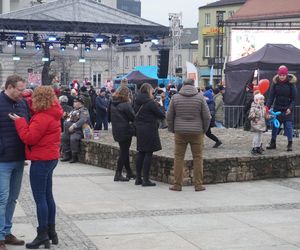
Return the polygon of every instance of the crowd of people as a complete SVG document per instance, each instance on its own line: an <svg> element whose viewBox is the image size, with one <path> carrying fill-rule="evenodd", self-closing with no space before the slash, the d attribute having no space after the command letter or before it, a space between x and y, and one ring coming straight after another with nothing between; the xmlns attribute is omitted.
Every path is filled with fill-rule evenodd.
<svg viewBox="0 0 300 250"><path fill-rule="evenodd" d="M73 163L78 161L81 139L85 136L84 128L88 127L97 130L108 130L108 124L111 123L113 139L119 144L120 151L113 181L128 181L135 178L135 185L150 187L157 185L149 179L153 153L162 149L159 133L159 128L168 130L174 134L174 184L168 188L172 191L182 191L184 158L188 144L190 145L193 159L193 181L195 191L204 191L203 180L203 153L204 134L216 143L212 147L217 148L222 145L221 140L211 132L211 127L224 128L223 101L224 86L213 88L209 86L204 89L197 89L193 79L186 79L182 85L162 85L156 88L147 83L139 84L136 89L129 89L127 79L123 79L119 88L110 90L104 87L96 91L88 81L83 87L73 80L72 87L40 86L32 90L26 88L25 80L16 74L7 78L4 89L0 94L0 250L7 250L6 245L25 245L24 241L16 238L11 232L14 210L20 191L25 159L30 160L30 183L36 207L38 225L36 238L25 246L29 249L37 249L42 245L46 248L50 248L50 243L58 245L58 236L55 228L56 216L56 206L52 190L52 177L59 160ZM247 117L253 134L253 143L252 154L259 154L263 153L262 136L266 128L266 122L274 111L279 114L278 119L279 126L273 126L270 144L266 149L276 149L276 138L282 122L288 140L287 151L292 151L293 127L292 116L296 95L295 76L289 74L286 66L280 66L274 79L267 102L262 93L255 91L249 97L250 106ZM130 166L129 151L133 136L137 137L135 170ZM124 168L127 176L122 176ZM272 106L273 111L268 112Z"/></svg>

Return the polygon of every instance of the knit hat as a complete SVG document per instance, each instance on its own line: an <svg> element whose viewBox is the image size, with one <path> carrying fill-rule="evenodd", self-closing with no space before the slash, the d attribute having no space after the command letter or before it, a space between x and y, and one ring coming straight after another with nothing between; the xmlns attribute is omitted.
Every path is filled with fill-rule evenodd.
<svg viewBox="0 0 300 250"><path fill-rule="evenodd" d="M264 100L265 98L263 97L265 96L259 93L257 94L255 94L254 97L254 101L257 105L258 104L260 100Z"/></svg>
<svg viewBox="0 0 300 250"><path fill-rule="evenodd" d="M288 68L284 65L282 65L278 68L277 73L279 75L288 75Z"/></svg>
<svg viewBox="0 0 300 250"><path fill-rule="evenodd" d="M85 86L82 86L80 89L80 91L84 92L88 90L87 89Z"/></svg>
<svg viewBox="0 0 300 250"><path fill-rule="evenodd" d="M103 86L100 90L100 93L105 92L106 92L106 88L104 87Z"/></svg>

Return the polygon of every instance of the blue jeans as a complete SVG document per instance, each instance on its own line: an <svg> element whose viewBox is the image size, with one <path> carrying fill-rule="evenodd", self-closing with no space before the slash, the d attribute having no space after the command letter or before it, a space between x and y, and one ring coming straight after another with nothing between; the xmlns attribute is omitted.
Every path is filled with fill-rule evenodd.
<svg viewBox="0 0 300 250"><path fill-rule="evenodd" d="M57 165L58 160L46 160L44 161L32 161L30 169L30 182L33 195L36 204L39 229L43 230L47 229L49 224L55 224L56 207L52 192L52 179L53 171Z"/></svg>
<svg viewBox="0 0 300 250"><path fill-rule="evenodd" d="M15 162L0 162L0 240L4 240L6 235L11 233L12 224L12 220L16 204L16 200L17 200L20 192L24 166L24 161L19 161Z"/></svg>
<svg viewBox="0 0 300 250"><path fill-rule="evenodd" d="M286 122L283 122L284 126L284 130L286 137L287 135L288 141L293 141L293 122L291 121L285 121ZM275 140L276 140L277 134L278 136L279 128L274 127L273 125L272 132L272 139ZM281 123L280 121L280 125L281 127Z"/></svg>

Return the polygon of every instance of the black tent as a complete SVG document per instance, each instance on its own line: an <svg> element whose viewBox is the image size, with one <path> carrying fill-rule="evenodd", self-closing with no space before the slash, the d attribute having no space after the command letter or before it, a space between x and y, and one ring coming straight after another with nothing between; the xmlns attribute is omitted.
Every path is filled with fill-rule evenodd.
<svg viewBox="0 0 300 250"><path fill-rule="evenodd" d="M259 79L269 79L271 84L273 77L276 73L277 68L281 65L285 65L289 68L289 73L295 74L299 80L300 74L300 50L292 45L288 44L267 44L257 51L250 55L231 62L227 62L225 69L226 91L224 97L224 102L228 107L232 107L229 112L225 110L225 123L227 126L234 127L238 125L241 121L241 109L233 111L234 107L240 107L244 105L245 93L246 95L245 89L247 84L253 79L254 71L258 69L259 75ZM297 85L298 93L296 104L300 105L300 91L299 84ZM228 115L228 112L233 113L237 116L233 120L232 116Z"/></svg>
<svg viewBox="0 0 300 250"><path fill-rule="evenodd" d="M140 85L144 83L148 83L152 85L155 88L158 84L158 79L152 78L145 75L141 72L137 70L135 70L129 73L125 76L128 80L128 83L138 85ZM121 81L121 79L115 79L114 83L117 84L119 84Z"/></svg>

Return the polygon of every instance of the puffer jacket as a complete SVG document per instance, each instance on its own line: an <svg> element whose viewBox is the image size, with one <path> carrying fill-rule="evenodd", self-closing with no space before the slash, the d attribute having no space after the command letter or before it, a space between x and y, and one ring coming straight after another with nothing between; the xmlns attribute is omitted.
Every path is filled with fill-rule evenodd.
<svg viewBox="0 0 300 250"><path fill-rule="evenodd" d="M211 117L209 109L205 99L202 93L198 93L197 89L193 86L189 85L184 85L181 89L179 93L174 95L171 100L167 114L168 131L175 133L204 133L208 130L210 123Z"/></svg>
<svg viewBox="0 0 300 250"><path fill-rule="evenodd" d="M58 101L55 101L52 106L48 109L44 111L36 112L32 117L29 123L23 118L17 119L15 123L17 131L21 139L25 144L26 158L29 160L54 160L60 158L60 146L61 124L61 118L63 114L63 111Z"/></svg>
<svg viewBox="0 0 300 250"><path fill-rule="evenodd" d="M288 114L290 115L285 115L286 110L289 109L293 111L297 94L297 89L296 87L297 79L295 75L290 74L285 82L280 82L278 76L279 75L275 75L273 79L273 83L271 88L270 90L269 97L267 103L268 109L269 107L270 109L273 104L273 109L276 113L276 111L281 111L283 117L279 117L279 119L283 118L286 120L291 120L292 118L292 113Z"/></svg>
<svg viewBox="0 0 300 250"><path fill-rule="evenodd" d="M264 132L266 129L266 121L265 119L266 113L264 105L258 104L254 102L252 102L248 118L250 119L251 129L252 132Z"/></svg>
<svg viewBox="0 0 300 250"><path fill-rule="evenodd" d="M21 161L25 160L25 151L24 144L21 140L16 130L15 125L13 120L9 118L8 114L12 112L20 116L24 117L24 119L29 121L30 117L30 112L27 104L25 100L23 100L16 102L11 99L2 91L0 94L0 162L6 162Z"/></svg>
<svg viewBox="0 0 300 250"><path fill-rule="evenodd" d="M109 111L108 120L112 125L112 132L114 140L118 142L121 142L130 140L133 135L132 126L131 128L130 122L134 122L135 114L130 102L122 102L117 99L114 98L109 107Z"/></svg>

